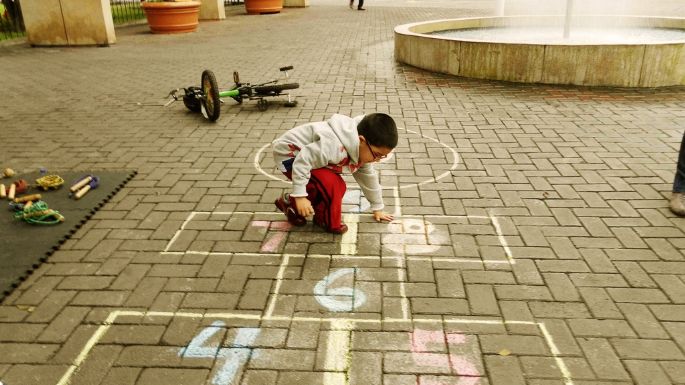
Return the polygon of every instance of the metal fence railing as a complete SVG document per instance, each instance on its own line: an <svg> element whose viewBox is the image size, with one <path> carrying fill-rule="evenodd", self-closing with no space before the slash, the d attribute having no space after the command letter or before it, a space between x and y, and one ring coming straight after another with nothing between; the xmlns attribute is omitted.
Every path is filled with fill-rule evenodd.
<svg viewBox="0 0 685 385"><path fill-rule="evenodd" d="M25 36L25 29L19 0L2 0L0 3L0 41L12 39Z"/></svg>
<svg viewBox="0 0 685 385"><path fill-rule="evenodd" d="M138 21L145 18L143 10L141 6L141 0L110 0L110 4L112 12L113 21L115 25L120 25Z"/></svg>
<svg viewBox="0 0 685 385"><path fill-rule="evenodd" d="M0 0L0 41L5 40L12 39L25 36L25 29L20 4L20 0ZM144 19L145 17L141 4L141 0L110 0L110 4L112 12L113 21L115 25L120 25L138 21ZM243 0L224 0L224 6L236 5L243 4Z"/></svg>

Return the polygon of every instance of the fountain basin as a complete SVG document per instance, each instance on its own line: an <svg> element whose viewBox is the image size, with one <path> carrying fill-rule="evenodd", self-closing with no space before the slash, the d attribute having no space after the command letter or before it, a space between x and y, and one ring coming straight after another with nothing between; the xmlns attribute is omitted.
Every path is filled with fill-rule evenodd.
<svg viewBox="0 0 685 385"><path fill-rule="evenodd" d="M439 20L401 25L395 28L395 57L397 61L430 71L466 77L529 83L564 84L591 86L650 87L685 85L685 34L681 38L680 32L685 32L685 19L679 18L583 15L574 18L570 41L552 37L547 41L530 38L515 39L489 38L482 36L487 34L464 34L460 37L458 32L465 31L496 29L511 28L513 33L529 27L548 30L556 29L563 34L563 16L514 16ZM598 26L607 27L620 33L622 28L662 30L676 33L665 34L666 38L616 42L573 39L574 30L581 30ZM445 31L455 31L454 37L439 35Z"/></svg>

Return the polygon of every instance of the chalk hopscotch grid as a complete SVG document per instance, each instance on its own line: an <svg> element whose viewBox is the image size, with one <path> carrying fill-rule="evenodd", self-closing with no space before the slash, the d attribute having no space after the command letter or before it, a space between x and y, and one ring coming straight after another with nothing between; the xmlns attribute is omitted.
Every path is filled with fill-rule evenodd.
<svg viewBox="0 0 685 385"><path fill-rule="evenodd" d="M514 265L515 261L503 235L497 217L479 216L434 216L408 215L403 218L415 218L425 221L425 217L439 217L443 219L466 219L489 220L495 229L498 240L502 243L507 259L503 261L484 261L480 259L472 259L425 256L421 257L400 255L390 256L378 256L356 255L356 250L357 227L359 214L345 214L345 220L350 229L341 239L341 255L329 255L325 254L317 255L266 253L240 253L197 251L168 251L176 240L192 220L198 216L223 216L230 217L234 215L281 215L280 213L266 212L191 212L166 246L162 254L173 255L181 255L188 254L232 256L268 257L281 256L282 260L276 278L276 282L274 290L270 297L265 316L271 317L280 295L280 290L283 283L285 271L289 264L290 258L309 258L338 259L352 260L357 259L372 259L395 260L397 269L403 319L410 319L409 303L406 294L406 261L435 261L490 264L504 263Z"/></svg>
<svg viewBox="0 0 685 385"><path fill-rule="evenodd" d="M236 319L267 321L331 322L331 328L338 330L353 330L357 324L372 323L420 322L425 323L468 323L537 325L541 332L561 372L565 385L573 385L570 373L544 324L526 321L506 321L451 319L443 320L415 318L410 319L406 305L407 298L403 287L406 280L406 268L404 264L405 260L425 260L458 262L501 263L515 264L516 262L501 230L498 217L494 216L439 216L443 218L460 218L489 219L496 230L497 236L506 254L506 261L493 261L440 257L372 256L357 255L356 243L357 229L360 214L345 214L345 221L351 230L341 238L341 255L296 255L303 258L337 258L356 259L363 258L384 259L388 258L397 260L403 305L403 318L386 318L382 320L366 319L348 319L336 317L281 317L272 315L286 268L290 259L294 254L282 254L283 258L276 280L276 286L265 315L230 313L203 313L118 310L112 311L104 322L93 334L72 364L61 378L57 385L67 385L73 375L79 368L93 348L120 316L131 316L154 317L158 316L177 317ZM233 215L242 212L191 212L161 253L169 255L192 254L221 256L248 255L258 256L265 255L272 257L279 254L216 252L195 251L189 250L178 252L169 250L186 226L198 215L226 214ZM448 149L454 156L449 170L438 176L414 185L400 186L406 188L432 183L449 175L458 166L459 158L457 151L433 138L424 136L414 131L405 129L408 133L413 133L437 143ZM395 218L416 218L423 219L437 216L402 216L398 190L397 186L393 190L396 203ZM263 171L259 164L261 154L269 145L268 143L256 153L254 162L256 169L268 177L277 180L279 179ZM275 213L253 213L245 212L241 214L273 214ZM327 353L331 354L330 345Z"/></svg>
<svg viewBox="0 0 685 385"><path fill-rule="evenodd" d="M463 215L405 215L395 220L409 219L428 220L425 218L439 218L443 220L467 220L472 219L489 221L495 230L495 234L504 251L506 260L502 261L496 260L485 260L473 258L435 257L422 257L397 255L399 256L373 256L357 255L356 240L360 214L349 214L344 214L344 221L351 229L341 237L341 254L349 258L376 258L389 259L404 258L408 260L427 260L449 262L493 264L516 264L516 260L503 232L499 217L495 216ZM232 255L266 255L270 256L279 255L279 253L256 253L222 252L190 250L180 251L170 251L176 241L186 229L189 223L200 216L225 216L242 215L275 216L281 217L282 213L268 212L224 211L192 211L160 253L164 255L180 255L191 254L211 256Z"/></svg>
<svg viewBox="0 0 685 385"><path fill-rule="evenodd" d="M79 369L90 353L120 316L127 317L177 317L219 319L267 322L331 322L331 330L355 331L358 324L381 324L402 323L455 325L462 324L507 325L534 325L538 327L560 371L565 385L574 385L570 372L552 336L543 322L504 320L441 319L427 318L412 318L411 320L394 318L387 318L382 320L334 317L310 317L296 316L292 317L272 316L263 316L255 314L246 314L226 312L206 313L178 312L119 310L111 311L103 323L99 326L60 379L57 385L69 385L72 377ZM329 345L328 354L340 357L347 354L335 351L335 345ZM350 365L347 369L345 379L349 378Z"/></svg>
<svg viewBox="0 0 685 385"><path fill-rule="evenodd" d="M106 320L98 328L61 379L58 385L68 385L70 379L87 357L89 353L119 316L133 316L152 317L156 316L179 317L238 319L255 321L318 322L331 322L331 328L338 330L355 330L356 325L385 323L424 323L463 324L468 323L514 325L536 325L543 336L561 373L565 385L574 385L570 373L552 337L543 323L524 321L510 321L455 319L442 319L411 317L409 313L408 300L404 288L406 281L406 272L404 262L408 260L433 260L475 262L471 259L427 257L407 257L403 255L391 256L372 256L343 254L339 255L310 255L281 253L282 259L276 279L276 284L264 315L233 313L229 312L217 313L166 312L119 310L111 312ZM316 317L288 316L274 316L273 314L290 258L299 258L362 259L393 259L397 261L403 311L403 318L364 319L335 317L336 315ZM191 254L237 256L265 256L272 257L280 255L273 253L243 253L194 251L174 252L167 251L185 228L197 215L272 215L281 213L266 212L262 213L244 212L192 212L161 253L166 254ZM444 219L455 218L463 219L473 218L491 221L505 249L508 261L484 261L490 263L516 263L503 235L497 217L479 216L439 216ZM346 214L346 221L352 223L353 236L341 241L341 251L356 252L356 223L353 218L359 218L359 214ZM413 216L404 217L423 219L436 216ZM340 356L340 352L329 349L328 354Z"/></svg>

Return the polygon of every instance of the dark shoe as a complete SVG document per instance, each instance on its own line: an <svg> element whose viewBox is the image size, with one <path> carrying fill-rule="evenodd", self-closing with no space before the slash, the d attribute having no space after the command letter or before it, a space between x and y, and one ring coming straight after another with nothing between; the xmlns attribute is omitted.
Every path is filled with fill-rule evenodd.
<svg viewBox="0 0 685 385"><path fill-rule="evenodd" d="M355 0L350 0L349 7L350 9L354 9L353 7L354 1Z"/></svg>
<svg viewBox="0 0 685 385"><path fill-rule="evenodd" d="M363 8L358 8L359 11L364 11L367 9Z"/></svg>
<svg viewBox="0 0 685 385"><path fill-rule="evenodd" d="M679 216L685 216L685 193L679 193L673 192L670 201L669 209L675 214Z"/></svg>
<svg viewBox="0 0 685 385"><path fill-rule="evenodd" d="M326 227L322 220L321 222L315 215L313 223L327 231L325 232L336 234L343 234L347 232L348 230L348 226L342 222L339 227L334 228L330 228Z"/></svg>
<svg viewBox="0 0 685 385"><path fill-rule="evenodd" d="M302 226L306 225L307 221L305 217L303 217L297 213L293 207L286 203L283 197L279 197L275 202L276 207L285 214L289 223L295 226Z"/></svg>

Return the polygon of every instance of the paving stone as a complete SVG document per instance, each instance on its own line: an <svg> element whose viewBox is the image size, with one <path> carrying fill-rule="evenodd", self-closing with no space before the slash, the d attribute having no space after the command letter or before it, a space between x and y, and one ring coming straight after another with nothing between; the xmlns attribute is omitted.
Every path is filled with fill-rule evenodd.
<svg viewBox="0 0 685 385"><path fill-rule="evenodd" d="M656 284L649 276L640 266L637 262L617 262L615 265L619 271L630 285L632 287L637 287L652 288L657 286Z"/></svg>
<svg viewBox="0 0 685 385"><path fill-rule="evenodd" d="M580 303L573 303L571 302L567 303L545 302L530 302L529 306L532 312L536 317L555 318L574 318L578 317L589 318L590 316L588 311L584 304Z"/></svg>
<svg viewBox="0 0 685 385"><path fill-rule="evenodd" d="M254 349L252 358L249 364L249 368L254 369L294 370L301 371L312 370L314 367L315 355L313 351L292 350L278 349Z"/></svg>
<svg viewBox="0 0 685 385"><path fill-rule="evenodd" d="M615 339L611 341L618 354L621 358L636 359L678 360L683 360L685 357L682 352L678 349L677 345L671 341L667 340L629 339Z"/></svg>
<svg viewBox="0 0 685 385"><path fill-rule="evenodd" d="M140 375L135 385L160 385L167 384L172 382L181 385L193 385L199 383L203 383L207 378L209 374L209 369L173 368L145 368Z"/></svg>
<svg viewBox="0 0 685 385"><path fill-rule="evenodd" d="M77 292L71 291L54 291L48 295L43 302L31 310L31 314L25 319L30 322L48 322L55 318L74 297Z"/></svg>
<svg viewBox="0 0 685 385"><path fill-rule="evenodd" d="M49 383L57 383L66 370L66 365L24 364L20 364L18 365L13 365L7 372L2 375L2 381L6 384L15 384L38 385Z"/></svg>
<svg viewBox="0 0 685 385"><path fill-rule="evenodd" d="M661 362L661 366L673 382L683 382L683 379L685 379L685 363L676 361L670 362Z"/></svg>
<svg viewBox="0 0 685 385"><path fill-rule="evenodd" d="M134 385L142 369L138 368L122 368L114 367L116 368L111 368L103 380L101 384L104 385Z"/></svg>
<svg viewBox="0 0 685 385"><path fill-rule="evenodd" d="M654 279L667 296L668 296L672 303L678 304L685 303L685 283L675 275L655 275Z"/></svg>
<svg viewBox="0 0 685 385"><path fill-rule="evenodd" d="M632 375L636 384L652 384L656 385L663 384L672 384L667 375L657 362L626 360L625 363L626 367Z"/></svg>
<svg viewBox="0 0 685 385"><path fill-rule="evenodd" d="M469 314L468 304L466 300L460 299L421 298L412 298L411 301L412 310L414 314Z"/></svg>
<svg viewBox="0 0 685 385"><path fill-rule="evenodd" d="M617 305L621 310L635 332L642 338L668 338L668 335L660 323L649 310L647 306L639 304L632 304L622 303Z"/></svg>
<svg viewBox="0 0 685 385"><path fill-rule="evenodd" d="M42 332L37 340L43 342L62 343L68 338L76 327L82 322L89 310L88 308L76 307L67 307L60 310L60 312L54 319Z"/></svg>
<svg viewBox="0 0 685 385"><path fill-rule="evenodd" d="M38 364L46 362L58 349L60 345L54 344L40 344L22 343L4 342L0 347L0 354L1 352L0 363L18 364L22 363L29 364L35 363Z"/></svg>
<svg viewBox="0 0 685 385"><path fill-rule="evenodd" d="M7 385L56 383L114 310L196 313L197 317L122 315L94 345L74 379L84 383L112 385L196 384L212 382L220 367L219 360L179 357L177 352L215 320L225 322L231 339L241 327L262 328L251 362L239 369L242 384L458 384L439 345L442 369L416 363L409 336L416 328L477 335L485 353L478 380L484 385L501 384L561 385L564 381L542 336L541 326L552 336L577 385L684 383L685 225L666 208L683 121L683 87L644 89L565 87L494 82L439 75L393 62L393 27L410 21L491 15L491 6L477 2L371 4L363 15L327 0L301 10L289 9L270 17L241 18L243 7L227 7L227 21L203 24L195 34L163 37L144 32L146 24L117 28L117 47L73 51L60 48L27 49L23 44L0 45L0 60L8 84L22 84L0 111L6 163L21 172L45 163L58 170L137 169L138 173L0 305L0 357L0 375ZM341 250L341 237L319 231L310 225L282 232L283 217L272 203L288 186L255 170L255 158L266 174L275 168L265 145L289 128L340 113L356 115L372 111L390 112L401 128L399 145L393 156L379 165L387 209L398 214L393 224L376 224L366 213L358 218L356 256ZM287 109L274 102L267 111L257 111L253 102L223 104L221 119L210 125L178 103L166 108L146 104L170 87L168 73L154 69L190 52L201 52L200 59L222 79L231 78L221 66L228 28L232 37L229 46L251 67L235 68L248 81L275 78L274 57L294 65L293 80L300 83L297 108ZM337 283L364 293L367 300L352 312L329 312L313 295L313 287L326 276L342 268L355 268L355 274ZM352 350L345 360L326 362L327 344L336 333L348 335ZM682 17L678 6L652 3L640 6L647 12ZM352 331L337 330L320 317L357 318ZM42 141L29 151L24 147L26 130L40 130ZM265 255L265 241L282 234L287 237ZM197 214L188 222L191 211L243 211L247 214ZM41 84L42 103L24 102L35 100L30 82ZM518 355L500 356L497 347L512 344ZM144 57L152 57L144 71L129 71ZM233 318L199 317L205 312L217 312ZM254 220L269 223L270 228L249 227ZM181 77L199 80L191 67ZM281 267L284 253L291 253L288 266ZM298 40L304 30L317 39ZM523 5L507 4L511 14ZM130 84L145 85L132 94ZM351 179L348 191L360 191ZM461 355L459 343L449 347ZM257 320L268 313L278 318Z"/></svg>
<svg viewBox="0 0 685 385"><path fill-rule="evenodd" d="M486 356L485 359L486 367L488 368L490 384L495 385L501 385L508 384L512 385L525 384L526 382L524 376L517 358L512 356L507 357L495 356Z"/></svg>
<svg viewBox="0 0 685 385"><path fill-rule="evenodd" d="M45 326L44 324L25 325L16 323L3 323L0 332L0 341L5 342L33 342L39 334L44 330Z"/></svg>
<svg viewBox="0 0 685 385"><path fill-rule="evenodd" d="M543 276L551 293L556 301L576 301L580 300L580 296L577 291L575 286L566 274L556 273L544 273Z"/></svg>
<svg viewBox="0 0 685 385"><path fill-rule="evenodd" d="M610 296L617 302L642 303L666 303L670 302L663 292L656 289L643 289L621 288L608 288L607 291Z"/></svg>
<svg viewBox="0 0 685 385"><path fill-rule="evenodd" d="M630 376L626 371L610 344L606 339L600 339L588 339L578 340L587 359L598 378L603 379L630 380Z"/></svg>
<svg viewBox="0 0 685 385"><path fill-rule="evenodd" d="M528 378L553 378L561 376L561 371L553 357L529 357L523 356L520 360L524 375ZM569 357L563 357L564 364L570 373L570 377L575 381L579 379L594 379L595 377L592 370L584 359L573 358ZM561 380L549 380L556 382Z"/></svg>
<svg viewBox="0 0 685 385"><path fill-rule="evenodd" d="M467 293L467 299L469 302L469 306L471 314L494 315L499 315L500 312L493 288L489 285L466 285Z"/></svg>
<svg viewBox="0 0 685 385"><path fill-rule="evenodd" d="M606 338L611 337L634 337L636 336L629 324L627 322L620 320L605 320L583 319L572 319L568 321L568 323L571 329L576 336L591 337L602 337Z"/></svg>

